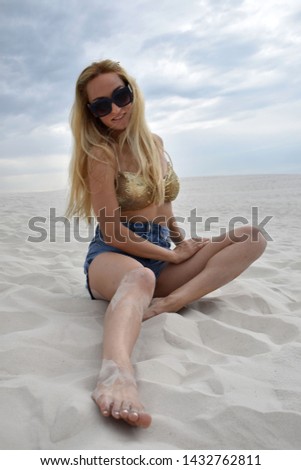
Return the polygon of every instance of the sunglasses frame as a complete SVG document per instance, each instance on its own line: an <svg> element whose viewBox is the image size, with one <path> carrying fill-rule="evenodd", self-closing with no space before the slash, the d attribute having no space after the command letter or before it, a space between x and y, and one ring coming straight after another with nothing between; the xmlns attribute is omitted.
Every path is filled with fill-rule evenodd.
<svg viewBox="0 0 301 470"><path fill-rule="evenodd" d="M112 105L113 103L120 108L124 107L133 102L133 92L131 87L128 82L123 87L119 88L112 93L112 97L110 98L107 97L97 98L91 103L88 103L87 106L90 111L93 115L93 116L97 118L101 118L106 116L110 114L112 111ZM125 104L121 106L115 101L115 95L119 93L120 91L125 89L129 90L128 91L129 101ZM110 104L110 110L104 114L100 115L97 111L93 111L94 105L95 105L100 101L105 101L105 102Z"/></svg>

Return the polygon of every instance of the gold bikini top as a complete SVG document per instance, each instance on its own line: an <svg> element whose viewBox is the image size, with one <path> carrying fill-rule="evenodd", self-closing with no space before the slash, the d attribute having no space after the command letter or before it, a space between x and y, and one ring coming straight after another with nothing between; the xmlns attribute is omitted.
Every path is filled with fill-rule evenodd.
<svg viewBox="0 0 301 470"><path fill-rule="evenodd" d="M120 172L119 170L116 185L116 193L118 202L122 210L126 211L133 210L139 210L143 209L152 203L152 191L146 184L142 176L136 174L131 172ZM178 177L174 171L172 165L168 162L168 169L167 173L164 177L165 185L165 202L172 202L178 196L180 186Z"/></svg>

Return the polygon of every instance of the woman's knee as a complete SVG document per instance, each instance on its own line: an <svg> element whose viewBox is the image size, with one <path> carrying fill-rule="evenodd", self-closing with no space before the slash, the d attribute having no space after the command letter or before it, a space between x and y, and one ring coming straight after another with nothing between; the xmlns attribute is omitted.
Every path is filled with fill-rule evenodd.
<svg viewBox="0 0 301 470"><path fill-rule="evenodd" d="M137 261L128 256L122 255L115 253L104 253L95 257L90 265L88 274L89 280L89 286L94 297L109 300L111 299L122 282L126 278L127 274L138 269L143 268L143 266ZM95 296L93 292L95 292L97 296Z"/></svg>
<svg viewBox="0 0 301 470"><path fill-rule="evenodd" d="M237 242L249 241L252 242L258 242L263 244L266 245L266 241L261 231L258 227L250 225L244 225L246 226L241 226L236 228L230 232L229 233L232 238L232 241Z"/></svg>
<svg viewBox="0 0 301 470"><path fill-rule="evenodd" d="M256 247L259 253L259 255L263 253L265 250L267 245L267 241L261 230L258 227L254 226L255 227L251 227L252 231L252 239L255 243L255 247Z"/></svg>
<svg viewBox="0 0 301 470"><path fill-rule="evenodd" d="M123 282L131 284L134 287L146 288L147 289L154 290L156 282L156 278L154 273L153 272L153 271L148 268L144 267L140 267L133 269L124 275Z"/></svg>
<svg viewBox="0 0 301 470"><path fill-rule="evenodd" d="M260 256L264 251L266 247L267 242L259 227L248 225L247 226L243 226L236 229L233 235L232 242L246 242L252 250L255 252L256 256Z"/></svg>

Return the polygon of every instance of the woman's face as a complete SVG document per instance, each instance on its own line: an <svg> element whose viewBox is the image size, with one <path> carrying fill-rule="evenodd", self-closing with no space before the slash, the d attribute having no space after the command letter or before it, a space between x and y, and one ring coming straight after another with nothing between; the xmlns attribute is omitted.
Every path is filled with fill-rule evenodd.
<svg viewBox="0 0 301 470"><path fill-rule="evenodd" d="M98 98L111 98L114 91L126 85L116 73L112 72L99 75L90 81L87 85L87 92L89 103ZM123 107L119 107L114 103L112 103L112 111L105 116L99 118L104 125L113 130L120 131L125 130L129 123L132 111L132 102Z"/></svg>

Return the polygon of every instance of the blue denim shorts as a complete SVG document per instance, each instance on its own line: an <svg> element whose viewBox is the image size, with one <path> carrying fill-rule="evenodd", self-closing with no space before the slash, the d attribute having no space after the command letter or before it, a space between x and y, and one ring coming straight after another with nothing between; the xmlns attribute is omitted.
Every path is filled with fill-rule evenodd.
<svg viewBox="0 0 301 470"><path fill-rule="evenodd" d="M90 264L97 255L107 252L112 252L122 254L130 257L138 261L141 265L150 269L154 272L155 276L158 277L163 269L167 264L167 262L154 259L139 257L131 255L116 247L106 244L100 230L99 225L97 225L94 238L90 242L84 266L84 270L87 280L87 287L92 299L94 299L89 286L88 272ZM165 226L149 222L132 222L122 224L138 235L152 243L170 250L171 245L170 238L170 230Z"/></svg>

